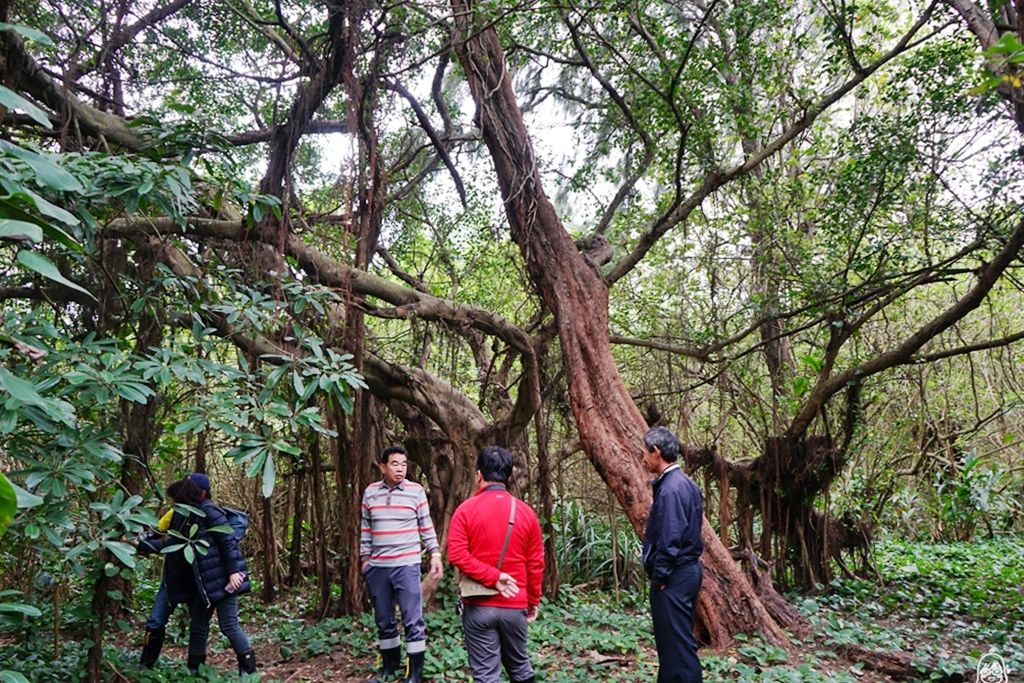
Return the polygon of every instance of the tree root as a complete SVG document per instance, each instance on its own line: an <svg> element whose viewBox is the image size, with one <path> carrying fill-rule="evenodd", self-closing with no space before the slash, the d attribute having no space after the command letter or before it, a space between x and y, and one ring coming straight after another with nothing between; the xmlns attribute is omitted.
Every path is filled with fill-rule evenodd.
<svg viewBox="0 0 1024 683"><path fill-rule="evenodd" d="M851 661L863 664L865 668L888 676L896 680L904 680L910 678L925 678L935 681L945 681L949 683L962 683L966 678L965 672L957 672L950 674L942 673L937 679L931 676L939 670L933 663L916 658L905 652L880 652L871 650L855 645L845 645L836 647L836 652Z"/></svg>

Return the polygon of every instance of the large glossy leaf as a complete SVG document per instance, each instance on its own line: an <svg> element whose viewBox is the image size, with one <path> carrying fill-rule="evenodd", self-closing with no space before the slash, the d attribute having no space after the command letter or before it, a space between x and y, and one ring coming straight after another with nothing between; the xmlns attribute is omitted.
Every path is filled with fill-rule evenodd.
<svg viewBox="0 0 1024 683"><path fill-rule="evenodd" d="M52 45L53 43L49 36L41 31L30 27L0 22L0 30L10 30L19 34L24 38L46 45Z"/></svg>
<svg viewBox="0 0 1024 683"><path fill-rule="evenodd" d="M41 615L41 613L39 609L24 603L15 603L5 602L0 604L0 612L15 613L26 615L26 616L37 617Z"/></svg>
<svg viewBox="0 0 1024 683"><path fill-rule="evenodd" d="M35 173L39 183L56 190L72 192L78 192L84 189L80 182L73 176L65 170L47 158L37 153L20 147L4 140L0 140L0 151L21 160L30 166Z"/></svg>
<svg viewBox="0 0 1024 683"><path fill-rule="evenodd" d="M66 210L53 204L36 193L26 188L23 188L23 195L29 199L37 208L41 213L69 225L76 225L80 222L75 216Z"/></svg>
<svg viewBox="0 0 1024 683"><path fill-rule="evenodd" d="M45 499L30 492L13 483L12 486L16 495L17 507L23 509L34 507L43 503Z"/></svg>
<svg viewBox="0 0 1024 683"><path fill-rule="evenodd" d="M0 218L4 218L34 223L41 228L45 237L54 240L67 248L80 253L84 252L82 246L70 235L60 228L39 217L27 212L9 198L0 198ZM14 196L23 199L27 202L35 205L38 210L40 208L33 196L23 191ZM63 212L73 220L68 225L76 225L80 222L71 214ZM49 206L54 206L48 202ZM54 208L59 210L59 206Z"/></svg>
<svg viewBox="0 0 1024 683"><path fill-rule="evenodd" d="M12 485L3 473L0 473L0 537L4 533L12 520L17 509L17 495Z"/></svg>
<svg viewBox="0 0 1024 683"><path fill-rule="evenodd" d="M18 262L24 267L34 271L47 278L71 288L83 292L91 298L96 299L93 295L85 289L64 277L59 271L55 264L43 255L36 252L22 249L17 256Z"/></svg>
<svg viewBox="0 0 1024 683"><path fill-rule="evenodd" d="M15 109L23 111L34 120L46 128L51 129L52 125L46 112L41 109L31 102L8 88L0 85L0 104L10 109Z"/></svg>
<svg viewBox="0 0 1024 683"><path fill-rule="evenodd" d="M115 555L121 563L130 568L135 568L135 551L133 547L126 543L114 541L106 541L102 544Z"/></svg>
<svg viewBox="0 0 1024 683"><path fill-rule="evenodd" d="M26 241L37 243L43 241L43 230L39 225L25 221L16 220L4 218L0 218L0 240L4 240L24 242Z"/></svg>
<svg viewBox="0 0 1024 683"><path fill-rule="evenodd" d="M262 486L262 492L265 498L270 498L274 489L276 481L276 472L273 455L268 453L263 467Z"/></svg>
<svg viewBox="0 0 1024 683"><path fill-rule="evenodd" d="M0 368L0 388L4 389L9 395L24 404L33 405L42 405L44 401L43 397L36 390L35 385L28 381L20 378L14 375L4 368Z"/></svg>

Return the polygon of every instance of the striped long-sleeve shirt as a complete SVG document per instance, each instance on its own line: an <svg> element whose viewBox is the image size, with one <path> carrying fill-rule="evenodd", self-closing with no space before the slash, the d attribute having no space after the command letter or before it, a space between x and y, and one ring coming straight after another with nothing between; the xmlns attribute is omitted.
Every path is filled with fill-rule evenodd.
<svg viewBox="0 0 1024 683"><path fill-rule="evenodd" d="M362 502L362 520L360 542L360 558L368 559L372 567L393 567L419 564L421 557L421 539L428 552L438 552L440 548L430 516L428 502L423 487L416 483L404 480L390 490L383 480L370 485L365 491Z"/></svg>

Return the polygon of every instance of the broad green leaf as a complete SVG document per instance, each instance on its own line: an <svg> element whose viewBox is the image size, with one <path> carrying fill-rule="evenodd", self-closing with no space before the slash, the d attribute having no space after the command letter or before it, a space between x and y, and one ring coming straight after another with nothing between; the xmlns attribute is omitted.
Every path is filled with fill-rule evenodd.
<svg viewBox="0 0 1024 683"><path fill-rule="evenodd" d="M69 249L83 254L84 250L77 241L62 229L37 216L30 214L8 199L0 197L0 218L5 218L35 223L42 228L44 236L57 242ZM38 195L30 194L26 191L16 195L35 205L38 210L39 206L34 198ZM63 212L72 218L71 225L75 225L79 222L73 215ZM58 211L64 211L46 202L45 204ZM52 215L52 211L45 215Z"/></svg>
<svg viewBox="0 0 1024 683"><path fill-rule="evenodd" d="M3 535L12 520L17 509L17 495L12 485L3 473L0 473L0 536Z"/></svg>
<svg viewBox="0 0 1024 683"><path fill-rule="evenodd" d="M25 196L34 204L41 213L69 225L76 225L80 222L74 215L62 208L55 205L27 188L23 188L23 192L19 196Z"/></svg>
<svg viewBox="0 0 1024 683"><path fill-rule="evenodd" d="M0 670L0 683L30 683L21 673L8 670Z"/></svg>
<svg viewBox="0 0 1024 683"><path fill-rule="evenodd" d="M48 258L39 253L23 249L18 252L17 259L22 266L34 271L47 278L84 293L95 300L95 297L89 292L80 286L65 278Z"/></svg>
<svg viewBox="0 0 1024 683"><path fill-rule="evenodd" d="M15 613L21 614L32 617L37 617L41 615L41 611L30 605L22 603L13 603L5 602L0 604L0 612Z"/></svg>
<svg viewBox="0 0 1024 683"><path fill-rule="evenodd" d="M182 434L190 432L198 433L204 431L206 424L206 420L202 417L196 417L181 422L173 430L175 434Z"/></svg>
<svg viewBox="0 0 1024 683"><path fill-rule="evenodd" d="M68 172L42 155L32 151L24 149L4 140L0 140L0 151L17 158L29 165L36 174L39 183L55 190L73 192L79 192L85 190L80 182Z"/></svg>
<svg viewBox="0 0 1024 683"><path fill-rule="evenodd" d="M4 22L0 22L0 30L11 30L19 34L25 38L46 45L54 45L49 36L41 31L25 26L11 24Z"/></svg>
<svg viewBox="0 0 1024 683"><path fill-rule="evenodd" d="M0 387L7 391L10 395L23 403L31 405L41 405L44 401L43 397L36 390L35 385L30 382L15 376L4 368L0 368Z"/></svg>
<svg viewBox="0 0 1024 683"><path fill-rule="evenodd" d="M135 549L130 545L126 543L114 541L106 541L102 544L113 553L121 563L130 568L135 568Z"/></svg>
<svg viewBox="0 0 1024 683"><path fill-rule="evenodd" d="M38 224L4 218L0 218L0 240L25 241L37 243L42 242L43 238L43 230Z"/></svg>
<svg viewBox="0 0 1024 683"><path fill-rule="evenodd" d="M17 504L18 508L25 509L37 506L43 503L45 499L30 492L22 488L16 484L11 484L14 490L17 498Z"/></svg>
<svg viewBox="0 0 1024 683"><path fill-rule="evenodd" d="M10 109L15 109L23 111L30 117L38 123L48 129L52 129L52 125L46 112L20 95L6 87L0 85L0 104Z"/></svg>
<svg viewBox="0 0 1024 683"><path fill-rule="evenodd" d="M262 491L265 498L270 498L273 492L276 481L276 472L274 464L274 459L272 454L268 453L264 465L263 472Z"/></svg>

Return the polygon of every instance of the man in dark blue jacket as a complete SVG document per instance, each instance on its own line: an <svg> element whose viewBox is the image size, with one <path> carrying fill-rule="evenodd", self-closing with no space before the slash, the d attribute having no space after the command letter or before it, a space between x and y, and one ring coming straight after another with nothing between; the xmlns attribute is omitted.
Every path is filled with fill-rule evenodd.
<svg viewBox="0 0 1024 683"><path fill-rule="evenodd" d="M643 545L644 568L651 580L650 600L654 634L659 657L659 671L657 683L701 683L702 675L693 628L695 607L702 580L702 566L700 562L702 551L701 529L703 516L700 489L676 464L680 449L678 439L669 429L660 426L650 429L644 436L644 459L648 470L657 476L653 482L653 501L647 523Z"/></svg>

